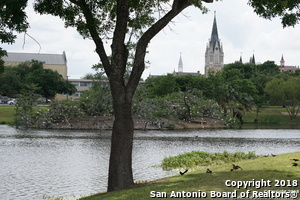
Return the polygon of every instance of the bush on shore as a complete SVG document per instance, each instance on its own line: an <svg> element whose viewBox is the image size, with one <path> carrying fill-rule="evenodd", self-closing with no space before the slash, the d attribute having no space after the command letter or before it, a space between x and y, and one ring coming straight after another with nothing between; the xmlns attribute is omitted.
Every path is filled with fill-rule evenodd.
<svg viewBox="0 0 300 200"><path fill-rule="evenodd" d="M211 153L200 151L192 151L192 152L181 154L179 155L166 158L162 161L162 166L164 169L181 168L190 168L202 166L214 165L222 163L235 162L242 160L249 159L254 159L258 157L260 157L253 152L246 153L240 152L230 153L226 151L222 153Z"/></svg>

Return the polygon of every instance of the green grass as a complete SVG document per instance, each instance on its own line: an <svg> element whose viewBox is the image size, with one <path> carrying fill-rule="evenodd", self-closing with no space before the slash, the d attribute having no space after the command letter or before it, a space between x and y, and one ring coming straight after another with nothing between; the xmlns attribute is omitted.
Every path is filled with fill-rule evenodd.
<svg viewBox="0 0 300 200"><path fill-rule="evenodd" d="M7 124L11 125L13 124L15 120L16 106L1 105L0 108L0 124ZM33 108L37 110L40 109L44 110L48 109L48 106L37 106Z"/></svg>
<svg viewBox="0 0 300 200"><path fill-rule="evenodd" d="M295 152L297 153L284 154L273 157L263 157L255 159L236 162L234 164L241 166L243 170L230 171L232 163L225 163L220 165L208 166L214 172L210 174L205 173L207 167L195 171L187 172L184 176L178 175L161 179L156 183L142 184L138 184L135 186L142 186L109 193L96 194L88 197L82 198L82 200L140 200L151 199L150 194L151 191L160 192L166 192L169 196L172 191L179 192L183 191L190 192L197 192L200 190L208 195L205 199L225 199L223 198L210 198L210 191L225 192L232 192L236 189L238 194L250 190L250 192L262 192L266 190L300 190L300 166L296 167L292 167L292 163L291 158L300 158L300 152ZM266 180L271 180L271 187L262 187L258 189L254 187L248 187L247 190L243 188L239 189L235 187L227 187L225 184L226 180L239 181L251 181L254 179L255 181ZM282 180L287 183L288 180L296 180L297 186L291 187L275 187L275 180ZM163 199L175 199L169 197ZM298 200L300 196L298 192ZM176 198L180 200L184 198Z"/></svg>
<svg viewBox="0 0 300 200"><path fill-rule="evenodd" d="M291 127L300 128L300 116L299 116L295 119L291 120L289 116L290 115L284 115L281 113L287 112L286 108L280 107L271 106L269 107L265 107L261 108L258 114L258 125L269 125L280 128L280 127L284 128L285 127L289 128ZM244 122L243 127L247 127L247 125L251 125L249 127L251 128L254 123L254 121L256 117L256 108L253 108L253 110L249 112L246 112L243 118Z"/></svg>
<svg viewBox="0 0 300 200"><path fill-rule="evenodd" d="M14 122L15 108L17 107L13 106L0 106L0 124L11 124Z"/></svg>

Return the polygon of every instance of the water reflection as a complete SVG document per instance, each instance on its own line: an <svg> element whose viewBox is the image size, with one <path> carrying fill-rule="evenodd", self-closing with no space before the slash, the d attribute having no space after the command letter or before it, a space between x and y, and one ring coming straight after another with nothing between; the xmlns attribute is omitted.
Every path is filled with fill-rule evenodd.
<svg viewBox="0 0 300 200"><path fill-rule="evenodd" d="M28 130L18 130L4 125L0 127L0 175L1 179L0 186L0 196L4 199L42 199L43 195L52 196L60 196L85 195L101 191L106 189L108 168L108 163L110 148L110 131L92 131ZM136 132L134 137L133 168L134 176L136 180L151 180L175 174L175 172L169 171L164 171L160 168L154 167L160 164L163 158L195 150L199 151L218 152L228 151L230 152L241 151L243 152L254 151L258 154L275 154L299 151L300 137L299 130L212 130L159 132L161 131L143 132L144 131Z"/></svg>

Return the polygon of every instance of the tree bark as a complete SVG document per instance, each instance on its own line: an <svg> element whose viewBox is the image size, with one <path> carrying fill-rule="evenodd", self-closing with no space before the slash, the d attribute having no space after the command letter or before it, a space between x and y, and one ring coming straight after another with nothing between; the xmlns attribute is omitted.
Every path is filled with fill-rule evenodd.
<svg viewBox="0 0 300 200"><path fill-rule="evenodd" d="M114 107L115 117L112 134L111 144L111 148L109 165L108 188L108 192L123 189L133 184L132 162L132 158L133 138L134 127L131 110L131 101L125 98L121 101L115 96L113 96L114 100Z"/></svg>

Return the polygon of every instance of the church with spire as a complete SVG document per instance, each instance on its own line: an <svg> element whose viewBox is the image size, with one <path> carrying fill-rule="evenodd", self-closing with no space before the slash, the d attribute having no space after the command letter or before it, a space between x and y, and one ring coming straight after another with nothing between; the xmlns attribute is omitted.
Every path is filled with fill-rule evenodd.
<svg viewBox="0 0 300 200"><path fill-rule="evenodd" d="M193 75L198 76L202 75L200 73L200 71L194 72L196 73L192 72L184 72L183 70L183 66L182 55L180 52L180 56L178 64L178 71L176 72L174 68L173 75L174 76L178 76Z"/></svg>
<svg viewBox="0 0 300 200"><path fill-rule="evenodd" d="M219 71L223 68L224 64L224 54L223 47L219 38L218 33L216 18L216 12L214 12L214 18L212 30L211 37L206 47L205 58L205 76L208 76L209 71L213 71L214 72Z"/></svg>
<svg viewBox="0 0 300 200"><path fill-rule="evenodd" d="M211 72L215 72L220 71L223 69L224 65L224 55L223 46L219 37L218 32L216 16L216 12L215 10L214 15L213 24L211 34L209 41L206 46L205 57L204 76L208 77L209 73ZM191 75L202 76L202 74L200 74L200 69L196 72L184 72L183 57L181 52L180 55L178 65L178 71L176 72L174 67L173 76L180 76ZM285 65L285 61L282 54L282 56L280 61L280 65L279 67L281 72L287 71L291 72L295 72L296 70L300 70L299 66L289 66ZM249 58L249 63L254 63L252 64L256 65L261 63L257 62L253 50L253 55ZM238 61L239 62L243 63L242 54L242 52ZM152 77L154 76L152 75L148 75Z"/></svg>
<svg viewBox="0 0 300 200"><path fill-rule="evenodd" d="M282 56L280 61L280 65L279 68L281 72L296 72L294 71L299 70L299 65L298 67L296 66L289 66L285 65L285 61L283 55Z"/></svg>

